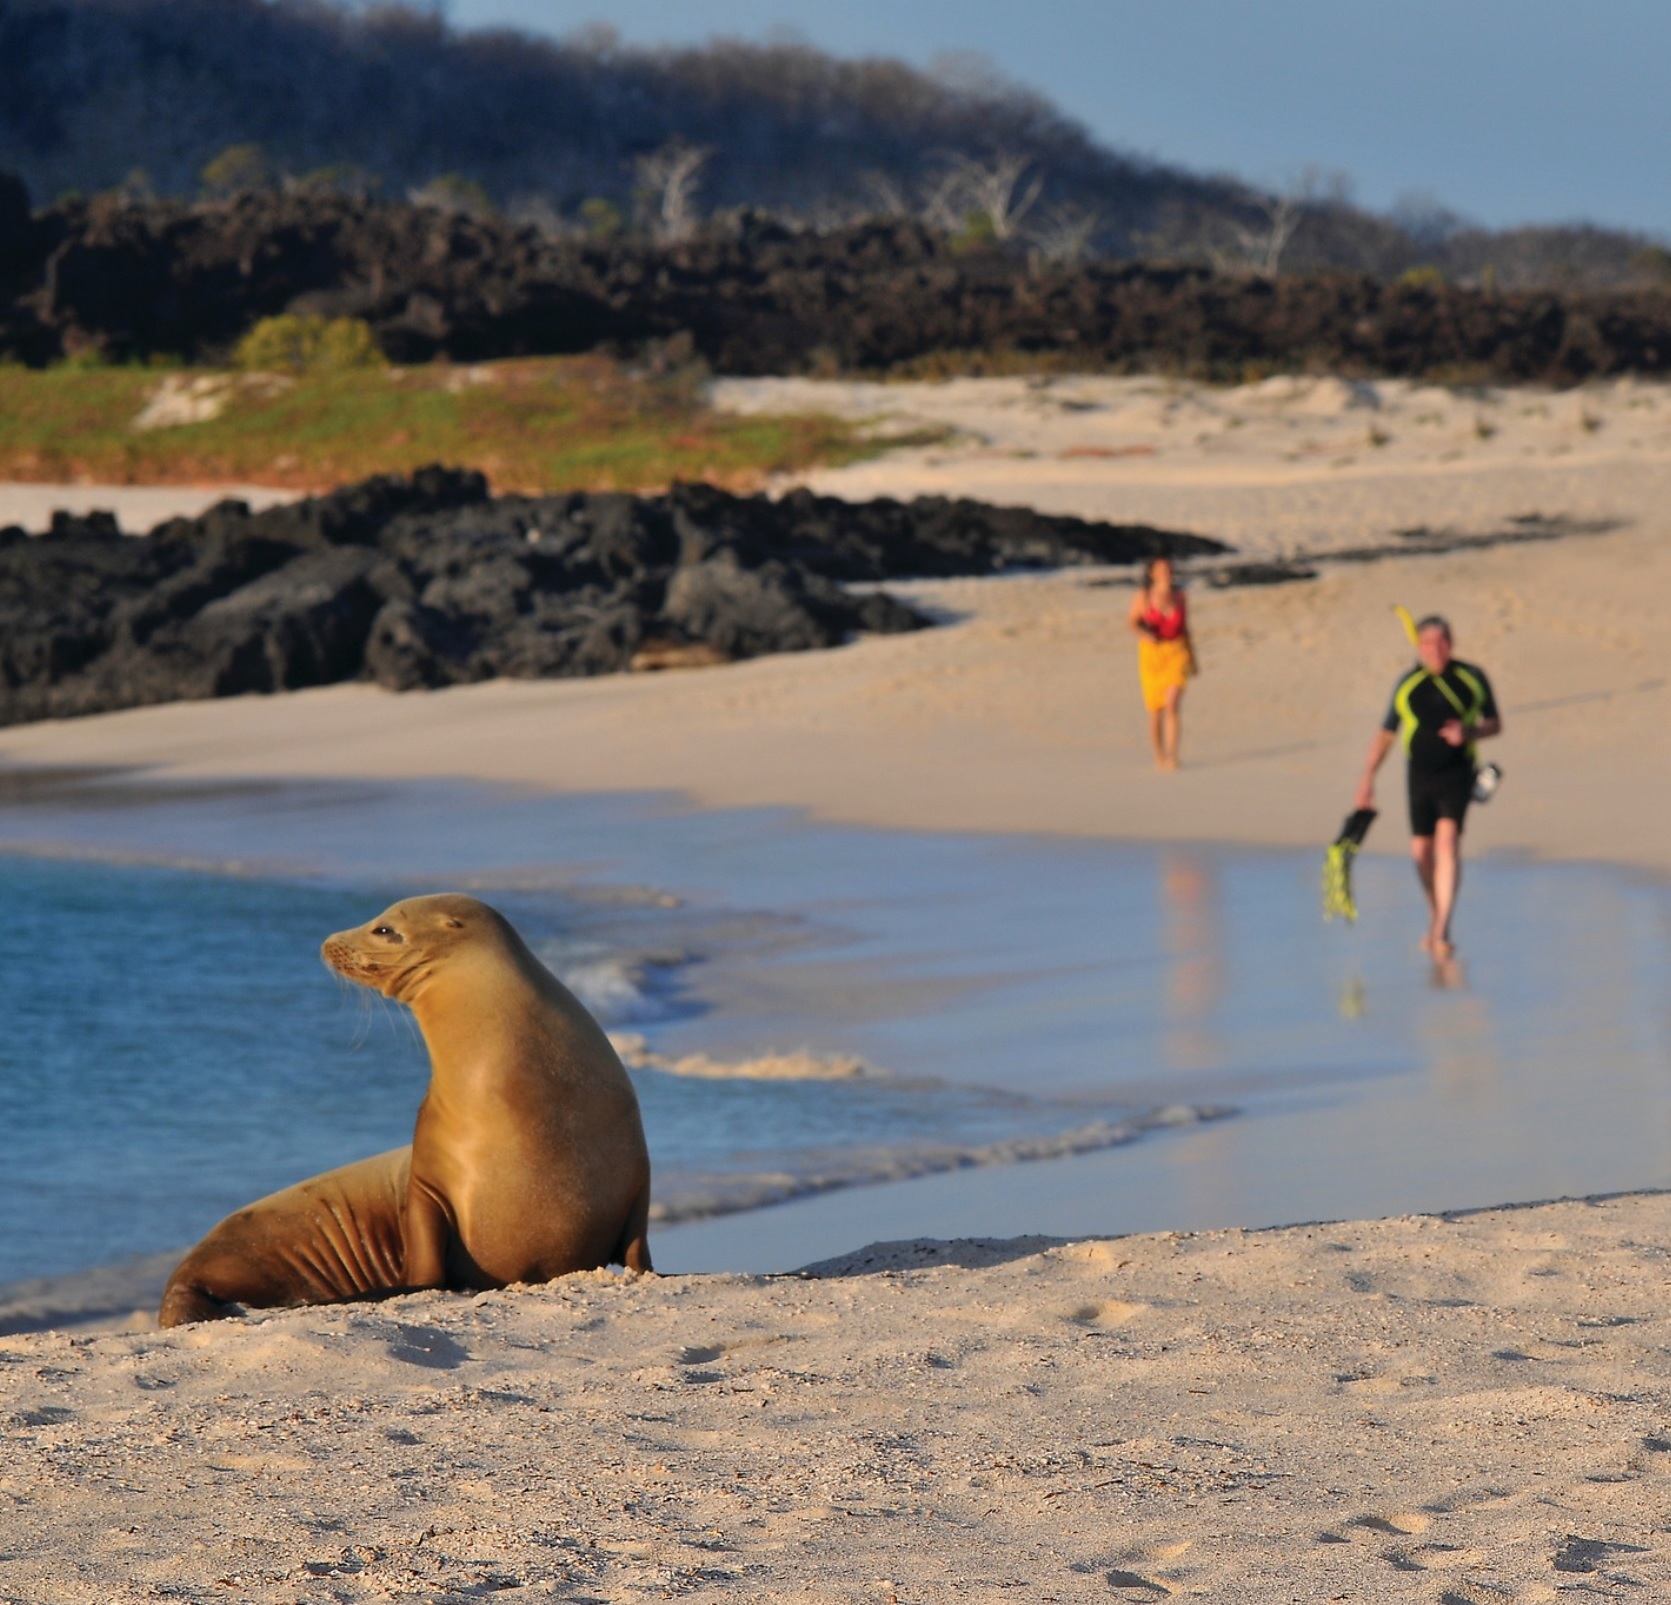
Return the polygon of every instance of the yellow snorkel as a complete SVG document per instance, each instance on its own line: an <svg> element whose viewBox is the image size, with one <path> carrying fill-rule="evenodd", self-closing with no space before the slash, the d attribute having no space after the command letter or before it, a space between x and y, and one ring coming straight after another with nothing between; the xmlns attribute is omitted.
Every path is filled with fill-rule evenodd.
<svg viewBox="0 0 1671 1605"><path fill-rule="evenodd" d="M1419 644L1419 638L1416 623L1410 611L1402 605L1395 604L1393 610L1404 630L1412 646Z"/></svg>

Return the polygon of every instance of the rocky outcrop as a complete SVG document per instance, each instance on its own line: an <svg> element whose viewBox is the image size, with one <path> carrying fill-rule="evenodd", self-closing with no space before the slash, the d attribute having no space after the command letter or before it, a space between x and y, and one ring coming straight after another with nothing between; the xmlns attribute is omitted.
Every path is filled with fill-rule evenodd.
<svg viewBox="0 0 1671 1605"><path fill-rule="evenodd" d="M847 588L853 582L1220 552L1223 544L1204 538L944 500L850 504L799 492L774 502L693 484L653 497L607 494L491 498L481 475L432 467L407 479L386 477L257 514L235 501L127 538L108 514L56 518L45 536L0 530L0 724L176 700L275 692L361 678L401 691L502 677L578 676L831 647L857 632L919 629L928 620L883 590Z"/></svg>
<svg viewBox="0 0 1671 1605"><path fill-rule="evenodd" d="M1030 262L999 249L967 251L913 222L875 222L826 233L799 232L741 213L678 245L552 239L497 219L333 195L251 194L220 206L73 201L31 217L16 185L0 181L0 355L37 363L92 349L122 360L164 354L195 360L219 358L260 317L291 311L362 317L394 360L469 360L679 342L719 372L749 374L895 369L943 354L1018 356L1100 369L1173 371L1232 378L1282 369L1564 383L1620 372L1671 373L1671 296L1652 290L1579 296L1546 291L1496 294L1438 283L1386 283L1355 273L1264 278L1180 265L1103 261L1072 267Z"/></svg>

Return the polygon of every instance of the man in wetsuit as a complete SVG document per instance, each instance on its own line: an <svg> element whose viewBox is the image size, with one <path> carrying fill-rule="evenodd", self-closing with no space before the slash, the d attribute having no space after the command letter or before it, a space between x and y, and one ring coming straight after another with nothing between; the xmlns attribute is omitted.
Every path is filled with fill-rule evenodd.
<svg viewBox="0 0 1671 1605"><path fill-rule="evenodd" d="M1430 908L1430 928L1421 946L1441 961L1451 956L1450 924L1461 878L1461 835L1476 776L1476 741L1500 734L1502 724L1490 684L1482 669L1453 657L1451 630L1443 618L1431 615L1417 624L1418 665L1399 678L1384 723L1372 742L1355 803L1360 808L1374 808L1375 775L1395 741L1401 740L1407 755L1413 859Z"/></svg>

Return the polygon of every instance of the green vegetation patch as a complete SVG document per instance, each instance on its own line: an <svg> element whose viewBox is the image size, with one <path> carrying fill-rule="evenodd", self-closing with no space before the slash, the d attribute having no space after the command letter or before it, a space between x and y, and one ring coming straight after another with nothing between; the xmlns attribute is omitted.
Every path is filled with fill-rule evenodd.
<svg viewBox="0 0 1671 1605"><path fill-rule="evenodd" d="M473 365L385 366L365 354L351 329L335 331L280 329L269 334L272 366L223 371L65 365L42 371L0 366L0 479L129 483L243 482L314 491L382 472L406 472L435 461L481 469L499 492L549 493L573 489L656 490L675 480L704 480L735 489L752 489L772 473L856 460L879 451L851 425L823 416L736 417L708 407L697 371L638 372L604 357L520 359Z"/></svg>

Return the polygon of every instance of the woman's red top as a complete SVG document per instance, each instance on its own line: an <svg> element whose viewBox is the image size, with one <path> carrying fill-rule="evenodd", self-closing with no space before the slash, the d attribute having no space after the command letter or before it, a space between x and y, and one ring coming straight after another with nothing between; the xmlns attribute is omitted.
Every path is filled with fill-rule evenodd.
<svg viewBox="0 0 1671 1605"><path fill-rule="evenodd" d="M1163 614L1151 603L1146 603L1141 616L1142 622L1151 629L1158 640L1169 641L1177 639L1185 633L1187 626L1185 599L1181 591L1174 590L1172 610Z"/></svg>

